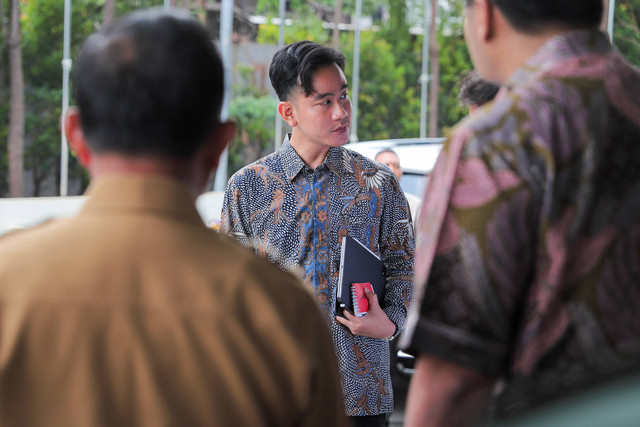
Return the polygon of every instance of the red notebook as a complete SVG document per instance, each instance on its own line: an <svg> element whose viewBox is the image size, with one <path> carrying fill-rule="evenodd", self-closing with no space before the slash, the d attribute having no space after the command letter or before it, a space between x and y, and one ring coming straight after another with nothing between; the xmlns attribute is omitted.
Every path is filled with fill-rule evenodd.
<svg viewBox="0 0 640 427"><path fill-rule="evenodd" d="M341 251L341 258L336 300L336 306L335 315L342 316L345 309L355 313L353 306L354 299L351 285L355 283L370 283L381 304L384 298L386 283L383 264L378 256L357 240L348 235L343 237Z"/></svg>
<svg viewBox="0 0 640 427"><path fill-rule="evenodd" d="M365 289L367 289L374 293L373 288L370 282L364 282L360 283L354 283L350 286L352 287L353 311L356 316L361 317L367 314L369 306L367 298L365 294Z"/></svg>

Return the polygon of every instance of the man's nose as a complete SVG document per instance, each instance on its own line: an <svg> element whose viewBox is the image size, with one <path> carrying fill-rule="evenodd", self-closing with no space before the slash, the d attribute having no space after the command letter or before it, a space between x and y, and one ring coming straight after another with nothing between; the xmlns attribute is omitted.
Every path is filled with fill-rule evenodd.
<svg viewBox="0 0 640 427"><path fill-rule="evenodd" d="M346 105L342 105L339 103L335 103L335 105L332 112L332 117L334 120L338 120L343 118L348 115L348 108Z"/></svg>

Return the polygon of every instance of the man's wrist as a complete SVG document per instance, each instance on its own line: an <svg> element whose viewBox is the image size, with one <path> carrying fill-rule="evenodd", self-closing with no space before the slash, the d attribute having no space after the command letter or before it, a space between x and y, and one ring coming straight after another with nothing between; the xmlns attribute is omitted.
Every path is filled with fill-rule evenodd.
<svg viewBox="0 0 640 427"><path fill-rule="evenodd" d="M392 334L385 338L382 338L387 341L391 341L395 337L397 330L397 326L392 320L391 323L393 323L394 328Z"/></svg>

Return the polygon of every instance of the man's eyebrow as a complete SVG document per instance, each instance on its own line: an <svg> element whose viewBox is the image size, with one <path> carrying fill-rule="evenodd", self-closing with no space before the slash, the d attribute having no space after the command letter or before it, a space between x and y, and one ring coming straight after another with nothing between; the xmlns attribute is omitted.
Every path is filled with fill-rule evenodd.
<svg viewBox="0 0 640 427"><path fill-rule="evenodd" d="M331 92L327 92L329 93L314 93L313 99L316 100L335 95ZM348 89L348 84L344 83L346 84L343 84L340 90L341 92L346 89Z"/></svg>

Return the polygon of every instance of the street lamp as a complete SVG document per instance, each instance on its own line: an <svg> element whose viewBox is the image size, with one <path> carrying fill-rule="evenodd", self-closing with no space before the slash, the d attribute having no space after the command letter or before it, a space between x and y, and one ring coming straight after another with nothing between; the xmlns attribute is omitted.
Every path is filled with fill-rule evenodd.
<svg viewBox="0 0 640 427"><path fill-rule="evenodd" d="M427 135L427 107L428 103L429 57L429 53L430 33L429 29L431 0L424 0L424 11L423 34L422 59L422 72L419 79L421 86L421 99L420 122L420 137L424 139Z"/></svg>
<svg viewBox="0 0 640 427"><path fill-rule="evenodd" d="M227 120L231 93L232 63L232 40L233 14L234 0L222 0L220 14L220 47L224 70L224 99L221 112L221 121ZM226 185L228 165L228 146L223 152L219 160L219 164L214 181L214 190L219 191L224 191Z"/></svg>
<svg viewBox="0 0 640 427"><path fill-rule="evenodd" d="M614 0L609 0L609 5L608 3L609 8L607 17L608 19L607 31L609 35L611 43L613 43L613 31L614 25L615 5L616 1Z"/></svg>
<svg viewBox="0 0 640 427"><path fill-rule="evenodd" d="M357 132L358 118L358 108L359 86L360 51L360 25L362 4L362 0L356 0L356 16L353 55L353 68L352 83L353 87L352 96L352 122L351 127L350 142L357 142L358 140Z"/></svg>
<svg viewBox="0 0 640 427"><path fill-rule="evenodd" d="M285 17L286 0L280 0L279 5L279 17L280 21L279 26L278 51L284 47L284 39ZM276 106L275 120L274 146L276 151L281 145L282 141L282 124L280 115Z"/></svg>
<svg viewBox="0 0 640 427"><path fill-rule="evenodd" d="M69 105L69 77L72 66L72 61L70 58L70 43L71 21L71 0L65 0L64 7L64 23L63 52L62 67L63 71L62 94L62 117L64 118ZM61 149L60 172L60 196L67 196L68 192L68 157L69 157L67 141L63 126L61 126Z"/></svg>

